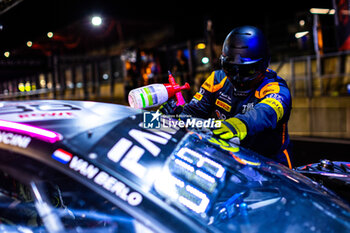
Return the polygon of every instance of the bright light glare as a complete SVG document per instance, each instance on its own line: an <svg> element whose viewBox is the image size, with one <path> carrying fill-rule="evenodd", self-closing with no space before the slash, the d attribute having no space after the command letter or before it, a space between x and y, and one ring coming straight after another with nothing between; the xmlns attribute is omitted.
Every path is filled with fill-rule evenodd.
<svg viewBox="0 0 350 233"><path fill-rule="evenodd" d="M28 41L27 44L28 47L32 47L33 44L32 41Z"/></svg>
<svg viewBox="0 0 350 233"><path fill-rule="evenodd" d="M209 58L207 57L203 57L201 61L202 61L203 64L207 64L209 62Z"/></svg>
<svg viewBox="0 0 350 233"><path fill-rule="evenodd" d="M25 85L25 91L29 92L30 90L31 92L31 86L30 82L26 82Z"/></svg>
<svg viewBox="0 0 350 233"><path fill-rule="evenodd" d="M48 38L52 38L53 36L53 32L48 32L47 34Z"/></svg>
<svg viewBox="0 0 350 233"><path fill-rule="evenodd" d="M18 88L20 92L24 92L25 90L24 84L23 83L19 83L18 86Z"/></svg>
<svg viewBox="0 0 350 233"><path fill-rule="evenodd" d="M7 52L4 52L4 55L7 59L10 55L10 52L9 51L5 51Z"/></svg>
<svg viewBox="0 0 350 233"><path fill-rule="evenodd" d="M51 109L51 106L49 105L39 105L39 107L38 108L43 111L47 111Z"/></svg>
<svg viewBox="0 0 350 233"><path fill-rule="evenodd" d="M335 9L331 9L328 14L333 15L335 14Z"/></svg>
<svg viewBox="0 0 350 233"><path fill-rule="evenodd" d="M204 43L198 43L197 45L197 49L205 49L206 48L206 44Z"/></svg>
<svg viewBox="0 0 350 233"><path fill-rule="evenodd" d="M302 31L304 32L299 32L295 33L295 38L299 39L300 38L301 38L309 33L308 31Z"/></svg>
<svg viewBox="0 0 350 233"><path fill-rule="evenodd" d="M93 16L95 17L92 17L91 21L92 25L96 26L100 26L102 23L102 18L98 16Z"/></svg>
<svg viewBox="0 0 350 233"><path fill-rule="evenodd" d="M315 14L334 14L335 12L335 10L333 9L315 8L311 8L310 11L310 13Z"/></svg>

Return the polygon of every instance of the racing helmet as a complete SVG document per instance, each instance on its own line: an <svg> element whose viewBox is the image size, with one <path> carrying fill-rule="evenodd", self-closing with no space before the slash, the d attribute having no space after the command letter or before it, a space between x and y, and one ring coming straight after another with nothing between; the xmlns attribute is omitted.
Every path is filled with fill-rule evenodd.
<svg viewBox="0 0 350 233"><path fill-rule="evenodd" d="M270 58L269 51L266 38L258 28L251 26L242 26L234 29L228 34L223 44L222 53L220 60L222 68L235 89L235 94L243 96L248 95L253 88L261 81L266 70L269 64Z"/></svg>

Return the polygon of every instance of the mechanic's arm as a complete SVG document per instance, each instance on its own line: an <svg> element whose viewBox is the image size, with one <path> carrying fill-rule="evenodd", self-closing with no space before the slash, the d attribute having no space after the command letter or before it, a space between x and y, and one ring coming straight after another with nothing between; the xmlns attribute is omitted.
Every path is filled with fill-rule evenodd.
<svg viewBox="0 0 350 233"><path fill-rule="evenodd" d="M211 74L201 86L199 90L193 97L191 101L187 104L185 106L182 114L187 115L194 117L206 119L210 117L213 111L215 98L215 91L216 91L214 83L215 79L215 71L211 73Z"/></svg>
<svg viewBox="0 0 350 233"><path fill-rule="evenodd" d="M265 130L269 128L273 129L276 128L278 122L285 118L288 119L290 113L291 105L291 99L289 90L286 86L280 85L277 93L270 93L263 97L259 103L255 105L253 109L243 114L238 114L234 117L226 120L222 122L222 126L220 128L213 130L213 133L223 139L229 139L234 137L238 137L241 141L248 135L254 135Z"/></svg>
<svg viewBox="0 0 350 233"><path fill-rule="evenodd" d="M212 112L213 106L212 102L214 97L213 98L213 93L210 92L206 90L201 87L199 91L195 94L190 102L184 106L184 111L183 109L182 115L185 115L193 117L206 119L210 117Z"/></svg>

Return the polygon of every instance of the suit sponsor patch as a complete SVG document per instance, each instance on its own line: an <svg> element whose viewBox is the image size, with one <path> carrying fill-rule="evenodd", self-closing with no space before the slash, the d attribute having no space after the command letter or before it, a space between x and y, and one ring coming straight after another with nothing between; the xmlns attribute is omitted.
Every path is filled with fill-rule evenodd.
<svg viewBox="0 0 350 233"><path fill-rule="evenodd" d="M266 98L259 103L263 103L269 105L276 113L277 117L277 121L281 120L284 114L284 112L283 105L277 100L273 98Z"/></svg>
<svg viewBox="0 0 350 233"><path fill-rule="evenodd" d="M198 92L194 95L194 98L200 101L202 99L203 95Z"/></svg>
<svg viewBox="0 0 350 233"><path fill-rule="evenodd" d="M217 99L215 103L215 104L223 109L228 112L232 111L231 110L231 106L228 104L218 99Z"/></svg>
<svg viewBox="0 0 350 233"><path fill-rule="evenodd" d="M255 92L255 96L256 98L261 99L265 97L266 95L274 93L279 93L280 89L279 83L277 82L272 82L265 85L259 92L258 90Z"/></svg>

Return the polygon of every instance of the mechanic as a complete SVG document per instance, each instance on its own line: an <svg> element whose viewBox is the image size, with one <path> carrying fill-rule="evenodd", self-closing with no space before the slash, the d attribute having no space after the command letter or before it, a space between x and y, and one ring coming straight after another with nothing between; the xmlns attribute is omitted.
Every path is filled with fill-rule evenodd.
<svg viewBox="0 0 350 233"><path fill-rule="evenodd" d="M194 117L206 119L212 117L215 112L215 117L222 120L221 127L212 130L213 134L218 137L225 140L229 140L236 137L240 138L240 144L289 167L292 168L292 163L290 149L290 142L287 127L292 105L290 92L286 82L272 70L267 68L269 64L270 58L267 42L263 34L258 28L251 26L243 26L234 29L229 33L224 42L220 59L222 69L214 71L202 85L191 101L182 108L175 105L174 100L170 100L161 107L161 111L166 114L174 114L190 115Z"/></svg>

